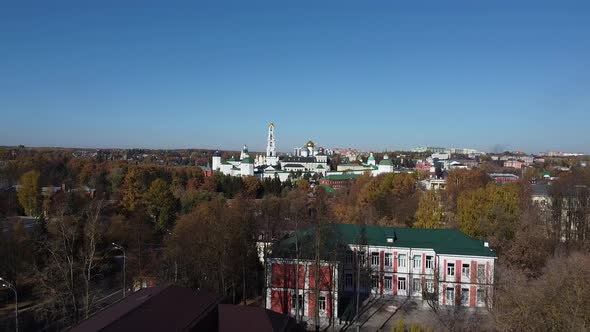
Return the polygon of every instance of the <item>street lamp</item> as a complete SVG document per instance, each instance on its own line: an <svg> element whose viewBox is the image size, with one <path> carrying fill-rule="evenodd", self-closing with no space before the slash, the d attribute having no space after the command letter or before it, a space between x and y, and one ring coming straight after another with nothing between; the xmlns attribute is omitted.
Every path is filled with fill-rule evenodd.
<svg viewBox="0 0 590 332"><path fill-rule="evenodd" d="M17 292L16 287L6 280L1 277L0 278L0 286L7 288L9 288L14 292L15 298L15 331L18 332L18 296Z"/></svg>
<svg viewBox="0 0 590 332"><path fill-rule="evenodd" d="M125 282L126 274L126 253L123 247L113 242L112 245L113 246L115 250L120 250L123 254L123 296L125 299L126 293L126 280Z"/></svg>

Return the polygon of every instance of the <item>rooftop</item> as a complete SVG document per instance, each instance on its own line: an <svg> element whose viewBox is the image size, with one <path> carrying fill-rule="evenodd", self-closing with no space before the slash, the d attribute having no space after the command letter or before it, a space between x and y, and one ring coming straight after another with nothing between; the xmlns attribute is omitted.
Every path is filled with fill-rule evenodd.
<svg viewBox="0 0 590 332"><path fill-rule="evenodd" d="M193 329L202 318L215 309L221 299L218 295L202 290L197 291L176 286L146 288L138 291L97 313L74 327L70 331L181 331Z"/></svg>
<svg viewBox="0 0 590 332"><path fill-rule="evenodd" d="M343 174L338 174L328 175L323 178L323 180L332 180L339 181L348 180L352 180L357 178L361 175L350 173L347 173Z"/></svg>
<svg viewBox="0 0 590 332"><path fill-rule="evenodd" d="M331 239L322 239L323 243L332 247L341 245L364 244L375 246L386 246L406 248L413 248L432 249L438 254L496 257L494 251L484 245L484 242L470 237L460 231L451 229L429 229L388 227L368 225L344 224L327 224L328 230L321 231ZM294 244L294 235L290 235L279 242L278 246L285 250ZM313 243L313 241L305 241L305 237L312 237L315 229L300 231L299 238L302 243ZM387 242L388 238L394 238L394 243Z"/></svg>

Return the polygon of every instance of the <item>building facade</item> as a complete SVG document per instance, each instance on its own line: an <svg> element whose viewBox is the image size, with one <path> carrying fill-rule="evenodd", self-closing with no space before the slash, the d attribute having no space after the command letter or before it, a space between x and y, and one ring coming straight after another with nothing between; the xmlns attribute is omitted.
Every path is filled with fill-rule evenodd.
<svg viewBox="0 0 590 332"><path fill-rule="evenodd" d="M315 273L316 262L307 255L297 261L293 252L293 245L297 240L302 244L314 242L315 231L299 232L296 241L293 235L284 238L275 245L275 249L267 263L267 308L279 312L295 315L297 306L301 319L315 321L315 306L318 301L320 321L340 316L351 309L338 305L339 301L352 304L358 292L364 298L372 296L410 297L417 300L435 301L442 305L455 305L469 307L492 307L493 275L496 256L487 243L471 238L456 230L446 229L420 229L334 224L321 233L330 234L321 238L321 242L330 244L320 264L320 273ZM319 297L316 296L316 285L319 285ZM321 282L316 283L314 278L319 275ZM298 284L295 284L296 269Z"/></svg>

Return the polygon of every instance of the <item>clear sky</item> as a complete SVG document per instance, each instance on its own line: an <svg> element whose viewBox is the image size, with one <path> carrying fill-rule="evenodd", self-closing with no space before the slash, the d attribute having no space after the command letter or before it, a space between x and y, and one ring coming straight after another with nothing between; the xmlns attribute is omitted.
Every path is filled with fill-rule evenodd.
<svg viewBox="0 0 590 332"><path fill-rule="evenodd" d="M238 149L245 143L253 150L264 150L268 121L276 122L278 150L287 152L311 139L325 147L353 147L365 150L400 149L428 145L529 151L562 150L590 152L590 1L447 0L419 1L302 1L146 1L56 1L0 0L0 145L101 147L190 148Z"/></svg>

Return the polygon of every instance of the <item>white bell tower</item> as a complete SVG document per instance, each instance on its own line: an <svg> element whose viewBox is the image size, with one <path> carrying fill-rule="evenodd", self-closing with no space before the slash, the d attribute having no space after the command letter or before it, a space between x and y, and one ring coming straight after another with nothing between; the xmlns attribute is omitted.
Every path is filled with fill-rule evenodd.
<svg viewBox="0 0 590 332"><path fill-rule="evenodd" d="M275 127L273 122L272 121L269 125L268 130L267 147L266 152L266 161L267 165L273 166L277 164L278 162L278 158L276 153L276 149L275 134L274 129Z"/></svg>

